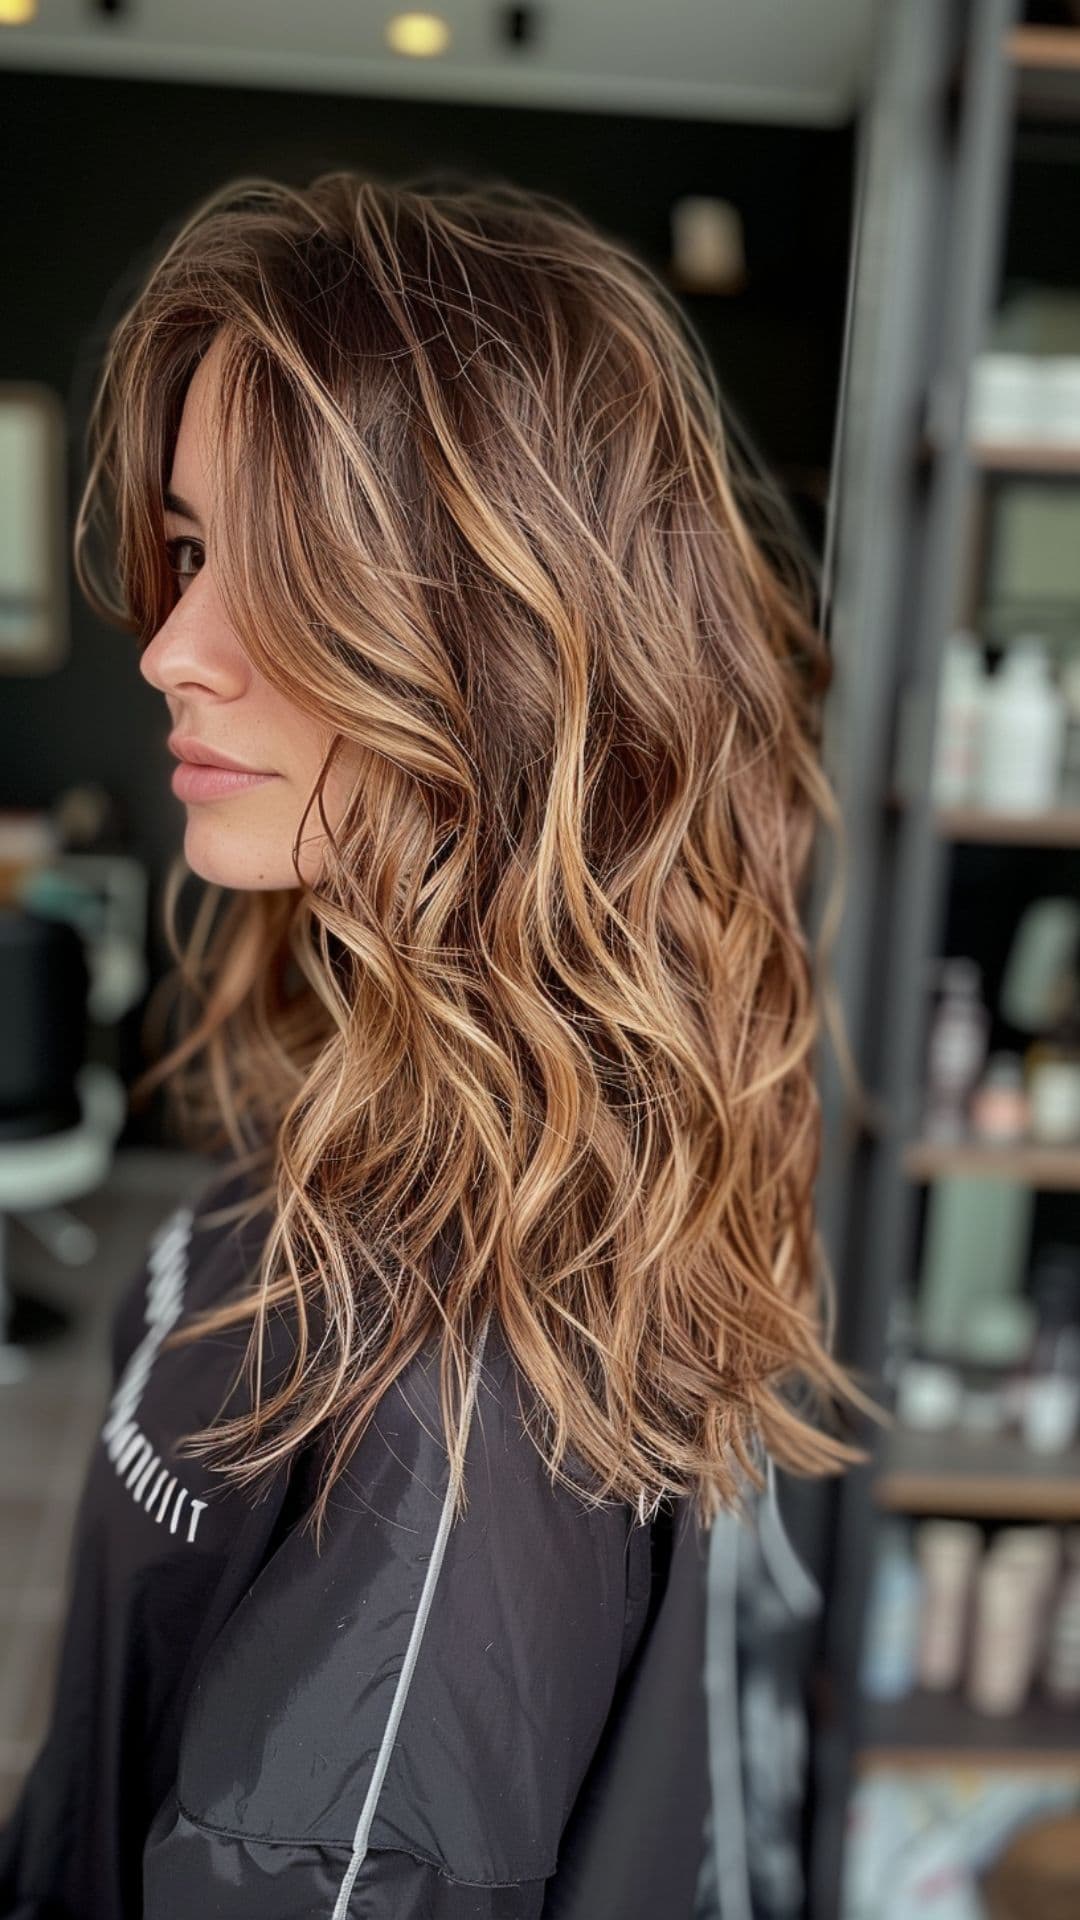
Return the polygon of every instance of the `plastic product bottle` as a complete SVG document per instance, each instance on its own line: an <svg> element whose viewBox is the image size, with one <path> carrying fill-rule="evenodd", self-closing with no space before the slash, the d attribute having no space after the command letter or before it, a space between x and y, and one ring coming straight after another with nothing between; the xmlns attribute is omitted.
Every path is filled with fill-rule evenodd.
<svg viewBox="0 0 1080 1920"><path fill-rule="evenodd" d="M906 1525L900 1520L880 1522L867 1616L861 1675L862 1692L873 1701L889 1701L905 1697L914 1687L922 1587L920 1574L912 1552Z"/></svg>
<svg viewBox="0 0 1080 1920"><path fill-rule="evenodd" d="M935 805L942 808L967 806L977 800L984 702L989 681L981 647L975 635L962 630L949 635L944 647L934 739L932 790Z"/></svg>
<svg viewBox="0 0 1080 1920"><path fill-rule="evenodd" d="M920 1623L918 1674L921 1685L929 1690L948 1690L959 1684L963 1673L968 1641L970 1608L974 1581L983 1546L982 1531L974 1524L944 1520L924 1521L916 1531L917 1550L923 1577L923 1596Z"/></svg>
<svg viewBox="0 0 1080 1920"><path fill-rule="evenodd" d="M1079 990L1073 1004L1049 1032L1028 1051L1027 1060L1032 1138L1049 1144L1065 1144L1080 1140L1080 994Z"/></svg>
<svg viewBox="0 0 1080 1920"><path fill-rule="evenodd" d="M1080 1418L1080 1251L1069 1245L1043 1247L1031 1274L1031 1292L1038 1316L1037 1329L1022 1400L1021 1431L1027 1446L1040 1453L1062 1452L1074 1439Z"/></svg>
<svg viewBox="0 0 1080 1920"><path fill-rule="evenodd" d="M986 1057L989 1017L981 997L981 971L976 963L963 957L942 962L939 974L941 993L931 1021L927 1051L927 1078L924 1125L927 1136L940 1140L961 1138L967 1131L968 1099L981 1074Z"/></svg>
<svg viewBox="0 0 1080 1920"><path fill-rule="evenodd" d="M994 1537L989 1551L997 1561L1005 1560L1024 1569L1030 1577L1033 1611L1036 1634L1041 1636L1052 1596L1059 1578L1062 1546L1060 1530L1051 1524L1024 1524L1002 1527Z"/></svg>
<svg viewBox="0 0 1080 1920"><path fill-rule="evenodd" d="M976 1710L991 1715L1009 1716L1019 1710L1027 1698L1037 1659L1042 1597L1038 1574L1023 1557L991 1550L984 1558L976 1580L973 1639L967 1685L967 1699Z"/></svg>
<svg viewBox="0 0 1080 1920"><path fill-rule="evenodd" d="M1080 1704L1080 1557L1072 1557L1056 1599L1050 1624L1043 1678L1045 1690L1053 1700L1062 1706L1074 1708Z"/></svg>
<svg viewBox="0 0 1080 1920"><path fill-rule="evenodd" d="M1036 636L1024 636L1011 644L996 674L992 676L985 691L978 787L978 801L985 810L1003 812L1037 812L1053 808L1059 801L1065 743L1066 715L1065 700L1054 680L1045 646Z"/></svg>

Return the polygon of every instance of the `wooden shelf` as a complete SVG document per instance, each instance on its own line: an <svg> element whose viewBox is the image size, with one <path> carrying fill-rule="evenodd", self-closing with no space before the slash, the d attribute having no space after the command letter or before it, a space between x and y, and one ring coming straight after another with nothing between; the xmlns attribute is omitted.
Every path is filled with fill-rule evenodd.
<svg viewBox="0 0 1080 1920"><path fill-rule="evenodd" d="M1041 441L1004 441L996 442L977 440L972 442L969 451L972 463L984 471L1007 473L1037 477L1065 475L1080 478L1080 441L1073 443L1057 443Z"/></svg>
<svg viewBox="0 0 1080 1920"><path fill-rule="evenodd" d="M1009 1718L980 1714L955 1694L942 1695L918 1691L902 1700L888 1703L863 1702L856 1765L860 1771L892 1769L997 1768L1052 1770L1080 1773L1080 1710L1056 1707L1038 1698Z"/></svg>
<svg viewBox="0 0 1080 1920"><path fill-rule="evenodd" d="M1055 1455L1036 1455L1015 1437L913 1432L897 1427L884 1437L874 1487L875 1501L883 1509L913 1515L1037 1520L1049 1523L1080 1522L1080 1446Z"/></svg>
<svg viewBox="0 0 1080 1920"><path fill-rule="evenodd" d="M1006 36L1006 48L1008 57L1014 66L1026 69L1080 70L1080 29L1042 27L1029 25L1016 27Z"/></svg>
<svg viewBox="0 0 1080 1920"><path fill-rule="evenodd" d="M938 807L934 815L935 829L940 839L959 844L1010 845L1080 850L1080 806L1065 806L1032 813L998 811L972 805ZM910 805L911 796L894 787L886 793L883 803L891 813L900 814Z"/></svg>
<svg viewBox="0 0 1080 1920"><path fill-rule="evenodd" d="M1021 117L1033 120L1072 120L1080 109L1080 29L1065 27L1018 26L1006 38L1006 53L1015 74L1017 108Z"/></svg>
<svg viewBox="0 0 1080 1920"><path fill-rule="evenodd" d="M1061 808L1034 814L1004 813L969 807L939 809L936 818L936 829L941 838L960 843L973 843L1080 849L1080 808Z"/></svg>
<svg viewBox="0 0 1080 1920"><path fill-rule="evenodd" d="M969 1141L950 1142L922 1141L913 1143L905 1151L903 1161L905 1172L915 1181L928 1182L940 1177L961 1176L1019 1182L1040 1190L1080 1191L1080 1145L1054 1146L1022 1143L1006 1145Z"/></svg>

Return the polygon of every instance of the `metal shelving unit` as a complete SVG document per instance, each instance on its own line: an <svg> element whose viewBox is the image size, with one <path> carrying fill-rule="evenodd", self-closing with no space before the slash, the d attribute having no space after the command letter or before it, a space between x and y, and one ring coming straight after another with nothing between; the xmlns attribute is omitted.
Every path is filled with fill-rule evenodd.
<svg viewBox="0 0 1080 1920"><path fill-rule="evenodd" d="M1080 1148L920 1139L925 961L938 951L953 853L960 846L1080 850L1080 812L1065 808L1030 817L934 807L926 755L898 790L890 721L902 708L933 711L944 639L964 601L966 511L983 492L1024 476L1066 484L1080 479L1080 444L969 442L965 432L967 374L987 332L1002 251L1015 117L1080 111L1080 35L1022 27L1017 0L883 0L876 84L865 126L860 256L853 309L849 402L842 443L833 647L838 676L829 748L848 834L848 911L836 958L837 982L873 1122L854 1134L836 1070L824 1080L830 1139L822 1176L822 1220L839 1287L839 1349L865 1382L881 1381L892 1306L911 1297L922 1186L958 1174L1064 1193L1080 1191ZM961 1698L917 1692L884 1708L859 1697L858 1670L875 1524L883 1514L1080 1524L1080 1447L1048 1460L1009 1439L905 1432L865 1433L871 1458L835 1488L818 1685L809 1914L827 1920L839 1913L846 1812L854 1783L874 1769L1017 1768L1080 1774L1080 1716L1036 1699L1006 1722L972 1711Z"/></svg>
<svg viewBox="0 0 1080 1920"><path fill-rule="evenodd" d="M882 1380L891 1309L910 1295L922 1183L956 1171L1080 1191L1080 1150L920 1142L925 962L937 950L954 845L975 842L1013 847L1080 847L1080 816L1068 809L1031 819L934 809L929 774L929 745L896 804L894 718L903 708L933 711L943 645L963 595L966 517L973 489L1017 474L1080 477L1080 447L970 445L965 429L969 371L986 335L1003 245L1013 119L1017 109L1047 93L1037 84L1049 55L1072 57L1080 41L1051 49L1018 26L1018 0L882 0L875 85L864 123L858 249L837 525L833 650L837 673L827 750L845 821L847 913L833 961L836 983L873 1121L855 1130L837 1067L826 1067L823 1085L827 1131L819 1212L838 1287L838 1348L866 1383ZM865 1435L872 1457L837 1484L830 1505L830 1549L824 1568L827 1601L817 1676L809 1914L820 1920L839 1914L847 1804L858 1775L877 1766L1026 1765L1080 1770L1080 1717L1034 1706L1005 1724L972 1712L956 1699L918 1694L883 1711L860 1698L858 1670L875 1525L882 1512L1064 1520L1080 1519L1079 1457L1049 1466L1007 1447L920 1440L898 1432Z"/></svg>

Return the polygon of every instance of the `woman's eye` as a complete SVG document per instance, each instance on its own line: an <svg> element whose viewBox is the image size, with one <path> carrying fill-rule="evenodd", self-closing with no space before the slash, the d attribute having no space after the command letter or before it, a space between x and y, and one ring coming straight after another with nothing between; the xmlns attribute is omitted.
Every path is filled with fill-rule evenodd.
<svg viewBox="0 0 1080 1920"><path fill-rule="evenodd" d="M201 567L203 559L203 551L200 543L189 538L179 538L166 542L166 548L170 569L178 582L190 580ZM198 565L192 566L182 558L189 551L198 555Z"/></svg>

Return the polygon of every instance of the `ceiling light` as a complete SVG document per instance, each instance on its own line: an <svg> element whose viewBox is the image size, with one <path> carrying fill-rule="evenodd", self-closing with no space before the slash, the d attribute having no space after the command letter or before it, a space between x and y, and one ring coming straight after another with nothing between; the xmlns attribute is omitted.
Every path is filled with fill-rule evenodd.
<svg viewBox="0 0 1080 1920"><path fill-rule="evenodd" d="M423 12L409 12L393 15L385 28L385 40L394 52L411 57L429 57L443 54L450 42L450 30L446 21L438 14Z"/></svg>
<svg viewBox="0 0 1080 1920"><path fill-rule="evenodd" d="M15 26L29 22L37 14L37 0L0 0L0 26L5 25Z"/></svg>

